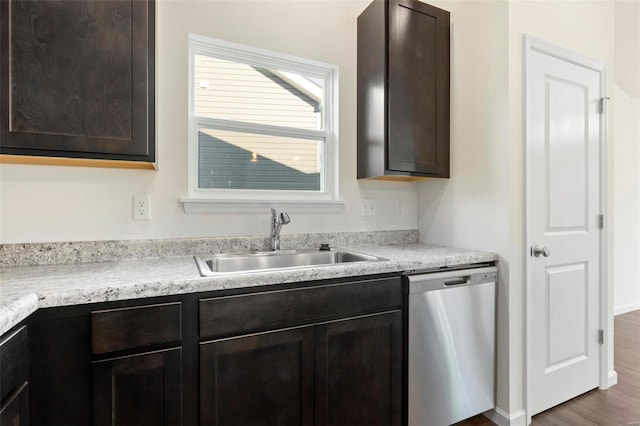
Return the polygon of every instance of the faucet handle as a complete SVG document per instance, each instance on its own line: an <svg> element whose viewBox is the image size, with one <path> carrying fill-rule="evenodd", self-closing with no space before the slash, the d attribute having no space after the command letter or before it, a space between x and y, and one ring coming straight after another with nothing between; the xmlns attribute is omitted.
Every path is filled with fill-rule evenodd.
<svg viewBox="0 0 640 426"><path fill-rule="evenodd" d="M277 217L277 213L275 209L273 208L271 208L271 213L273 218L276 219Z"/></svg>
<svg viewBox="0 0 640 426"><path fill-rule="evenodd" d="M280 213L280 219L282 224L285 225L291 222L290 218L288 214L288 213L283 211L283 212Z"/></svg>

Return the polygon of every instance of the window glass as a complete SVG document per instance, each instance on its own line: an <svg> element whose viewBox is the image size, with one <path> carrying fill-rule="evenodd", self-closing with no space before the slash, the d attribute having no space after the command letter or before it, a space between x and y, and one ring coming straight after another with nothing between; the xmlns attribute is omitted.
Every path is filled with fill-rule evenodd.
<svg viewBox="0 0 640 426"><path fill-rule="evenodd" d="M195 55L195 112L198 116L312 130L322 130L322 110L324 94L323 82L320 78L307 77L296 73L279 71L202 55Z"/></svg>
<svg viewBox="0 0 640 426"><path fill-rule="evenodd" d="M321 171L322 165L322 140L309 140L278 136L264 135L251 133L201 128L198 132L199 154L199 187L203 188L318 191L322 189Z"/></svg>
<svg viewBox="0 0 640 426"><path fill-rule="evenodd" d="M234 200L262 198L272 200L293 201L300 199L335 200L337 196L336 159L337 139L334 130L337 126L337 108L333 103L337 98L337 67L311 60L194 35L190 35L190 181L190 192L193 196L220 199L230 198Z"/></svg>

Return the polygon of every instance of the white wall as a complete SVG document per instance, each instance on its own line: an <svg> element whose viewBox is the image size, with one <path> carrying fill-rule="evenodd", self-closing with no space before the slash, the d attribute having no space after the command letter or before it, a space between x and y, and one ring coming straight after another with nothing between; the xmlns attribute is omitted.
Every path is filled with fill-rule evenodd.
<svg viewBox="0 0 640 426"><path fill-rule="evenodd" d="M615 108L612 116L615 141L614 165L614 192L613 196L614 212L614 313L619 314L640 308L640 1L617 1L615 8L615 86L612 98Z"/></svg>
<svg viewBox="0 0 640 426"><path fill-rule="evenodd" d="M501 276L498 293L498 369L497 404L503 410L509 410L508 308L507 301L508 289L508 161L507 92L508 88L507 33L507 2L474 1L443 1L431 3L450 11L452 21L451 50L451 178L427 181L419 184L418 195L418 221L422 241L435 244L497 251L501 256L499 264Z"/></svg>
<svg viewBox="0 0 640 426"><path fill-rule="evenodd" d="M340 194L346 204L344 213L318 214L291 214L292 222L282 233L403 229L417 228L415 184L379 182L357 182L356 175L356 19L369 0L330 1L225 1L159 0L157 4L157 98L158 102L157 133L159 171L142 171L44 166L0 165L0 241L6 243L89 240L188 237L261 234L269 231L269 212L250 214L185 214L178 198L187 194L187 34L191 32L336 64L340 67L340 129ZM151 194L151 221L132 221L133 194ZM378 215L372 218L360 217L359 202L361 197L377 198ZM395 199L405 200L405 216L395 216Z"/></svg>

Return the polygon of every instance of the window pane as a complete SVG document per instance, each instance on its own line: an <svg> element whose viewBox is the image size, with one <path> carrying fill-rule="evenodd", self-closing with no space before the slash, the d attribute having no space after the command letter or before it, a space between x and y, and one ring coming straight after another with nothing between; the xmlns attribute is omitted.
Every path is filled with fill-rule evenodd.
<svg viewBox="0 0 640 426"><path fill-rule="evenodd" d="M313 130L322 130L322 116L324 93L324 83L323 79L287 72L251 66L243 63L233 62L202 55L195 55L195 112L197 116Z"/></svg>
<svg viewBox="0 0 640 426"><path fill-rule="evenodd" d="M199 157L198 179L200 188L267 190L291 190L320 191L322 187L322 156L324 141L255 134L214 129L199 128L198 133Z"/></svg>

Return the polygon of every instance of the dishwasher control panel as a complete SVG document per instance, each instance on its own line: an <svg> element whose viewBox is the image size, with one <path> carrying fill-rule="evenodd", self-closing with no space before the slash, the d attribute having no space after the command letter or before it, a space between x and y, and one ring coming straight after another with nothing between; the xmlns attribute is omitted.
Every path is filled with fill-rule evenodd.
<svg viewBox="0 0 640 426"><path fill-rule="evenodd" d="M409 281L409 294L416 293L460 286L475 285L485 283L497 282L498 278L498 272L495 266L465 269L453 270L442 272L438 272L409 275L407 277Z"/></svg>

